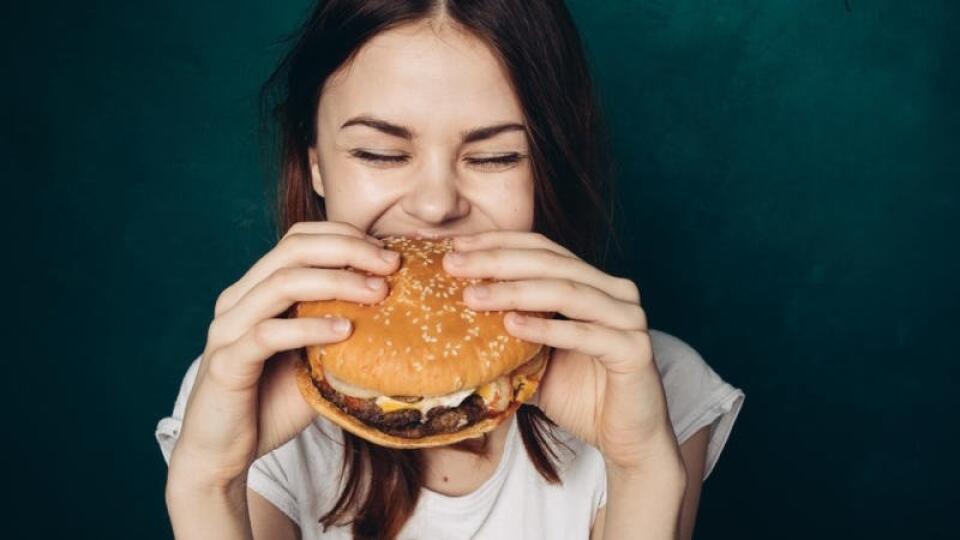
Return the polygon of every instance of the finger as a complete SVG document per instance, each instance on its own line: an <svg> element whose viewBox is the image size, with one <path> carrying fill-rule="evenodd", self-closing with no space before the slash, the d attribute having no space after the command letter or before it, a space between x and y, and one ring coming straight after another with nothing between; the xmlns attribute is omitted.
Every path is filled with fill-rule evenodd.
<svg viewBox="0 0 960 540"><path fill-rule="evenodd" d="M366 233L355 226L346 222L328 221L304 221L293 224L286 232L284 236L291 234L338 234L360 238L364 238L382 247L384 245L382 240Z"/></svg>
<svg viewBox="0 0 960 540"><path fill-rule="evenodd" d="M506 328L511 335L524 340L543 344L559 349L573 350L588 356L597 358L611 373L626 375L637 374L647 367L648 360L651 356L649 349L649 339L645 339L646 333L639 331L623 331L610 328L597 324L580 321L549 319L525 316L515 312L509 312L504 318Z"/></svg>
<svg viewBox="0 0 960 540"><path fill-rule="evenodd" d="M537 248L492 248L473 251L448 253L444 258L444 268L450 274L462 277L490 277L501 280L514 280L536 278L553 278L579 282L596 288L615 298L627 302L639 303L639 293L632 281L607 274L582 260L560 255L547 249Z"/></svg>
<svg viewBox="0 0 960 540"><path fill-rule="evenodd" d="M384 279L378 276L365 276L353 271L344 270L289 267L280 269L252 289L231 308L216 318L211 325L208 341L218 345L236 340L260 321L281 314L296 302L305 301L337 299L366 304L373 304L382 300L389 289Z"/></svg>
<svg viewBox="0 0 960 540"><path fill-rule="evenodd" d="M285 236L274 249L269 252L248 270L246 274L236 283L223 292L218 300L215 310L216 316L228 310L242 297L257 284L276 272L281 268L313 266L317 267L340 268L348 266L375 274L385 275L395 271L399 263L399 253L388 249L381 248L361 238L338 234L324 234L296 233Z"/></svg>
<svg viewBox="0 0 960 540"><path fill-rule="evenodd" d="M563 279L532 279L468 286L464 291L464 301L472 310L499 311L517 310L522 311L558 312L568 318L596 323L620 330L647 330L647 319L644 309L638 304L621 301L590 285Z"/></svg>
<svg viewBox="0 0 960 540"><path fill-rule="evenodd" d="M457 236L453 238L454 248L459 251L468 251L498 247L526 248L531 249L546 249L567 257L578 258L573 252L551 240L541 233L525 231L501 230L493 230L474 234Z"/></svg>
<svg viewBox="0 0 960 540"><path fill-rule="evenodd" d="M216 381L225 389L238 391L249 390L257 385L266 360L279 352L304 347L309 345L330 343L342 340L350 334L351 326L349 320L332 317L306 317L294 319L268 319L261 321L251 328L239 339L212 352L209 358L206 375Z"/></svg>

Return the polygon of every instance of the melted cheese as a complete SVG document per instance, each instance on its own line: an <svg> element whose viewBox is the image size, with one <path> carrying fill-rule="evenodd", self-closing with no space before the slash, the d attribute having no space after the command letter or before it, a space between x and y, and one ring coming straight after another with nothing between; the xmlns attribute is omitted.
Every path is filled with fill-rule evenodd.
<svg viewBox="0 0 960 540"><path fill-rule="evenodd" d="M385 414L406 409L415 409L421 412L421 421L425 421L429 411L436 407L457 407L468 397L474 393L479 394L490 411L504 411L513 400L525 402L533 396L538 380L530 375L515 372L512 376L506 375L475 389L467 389L440 396L425 397L413 403L397 400L370 390L352 385L337 378L328 373L323 373L332 388L345 395L363 399L375 398L377 404Z"/></svg>
<svg viewBox="0 0 960 540"><path fill-rule="evenodd" d="M410 403L393 399L387 396L380 396L376 398L376 403L384 413L388 413L406 409L416 409L420 411L421 415L421 421L425 421L427 412L436 407L455 407L459 405L469 396L475 391L472 389L468 389L441 396L429 397L425 397L416 402Z"/></svg>
<svg viewBox="0 0 960 540"><path fill-rule="evenodd" d="M480 395L489 410L501 411L506 409L512 399L513 393L510 387L509 378L504 376L478 388L476 392Z"/></svg>
<svg viewBox="0 0 960 540"><path fill-rule="evenodd" d="M539 380L533 377L524 375L516 375L513 379L513 384L516 396L514 400L521 402L525 402L532 398L536 391Z"/></svg>

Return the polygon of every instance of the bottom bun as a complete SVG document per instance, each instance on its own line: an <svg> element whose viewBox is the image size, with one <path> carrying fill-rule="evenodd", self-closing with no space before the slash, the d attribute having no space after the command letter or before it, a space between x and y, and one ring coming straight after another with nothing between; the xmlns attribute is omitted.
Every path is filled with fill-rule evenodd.
<svg viewBox="0 0 960 540"><path fill-rule="evenodd" d="M505 410L494 416L485 418L456 432L435 434L419 438L406 438L389 434L379 430L346 413L322 396L314 384L310 371L305 362L299 362L297 381L301 393L306 401L318 412L347 431L372 443L386 447L401 449L423 448L450 445L467 439L479 437L497 427L510 417L523 403L522 401L512 401ZM535 392L548 362L544 362L536 378L530 377L524 394L531 397Z"/></svg>

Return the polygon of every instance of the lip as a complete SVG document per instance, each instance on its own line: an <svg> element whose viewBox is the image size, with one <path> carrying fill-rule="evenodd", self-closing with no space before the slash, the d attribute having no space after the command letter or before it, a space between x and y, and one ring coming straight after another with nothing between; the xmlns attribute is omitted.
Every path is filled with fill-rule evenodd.
<svg viewBox="0 0 960 540"><path fill-rule="evenodd" d="M402 237L418 237L434 239L452 238L453 237L471 233L448 230L424 229L416 229L411 231L397 231L386 233L378 233L374 236L381 239L389 236Z"/></svg>
<svg viewBox="0 0 960 540"><path fill-rule="evenodd" d="M456 236L460 234L453 231L436 230L426 229L418 229L416 232L417 235L427 238L436 239L447 238L451 237Z"/></svg>

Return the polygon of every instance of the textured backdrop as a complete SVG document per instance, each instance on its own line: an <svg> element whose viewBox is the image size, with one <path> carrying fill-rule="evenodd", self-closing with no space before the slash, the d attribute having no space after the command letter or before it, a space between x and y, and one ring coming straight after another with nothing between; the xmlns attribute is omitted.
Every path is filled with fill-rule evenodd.
<svg viewBox="0 0 960 540"><path fill-rule="evenodd" d="M747 391L745 406L702 498L698 538L948 538L955 527L948 501L955 493L957 362L956 325L960 319L958 184L960 177L959 3L946 0L688 0L579 2L570 3L589 49L616 144L625 253L610 261L610 270L633 277L641 288L652 325L687 340L725 379ZM282 48L277 43L305 14L305 2L101 2L16 2L5 9L2 129L6 231L14 243L7 288L18 302L6 329L16 345L4 385L15 404L6 411L9 487L15 500L3 528L18 537L169 538L162 495L165 468L152 436L156 419L168 413L187 363L201 351L215 296L273 244L264 168L257 151L254 96Z"/></svg>

